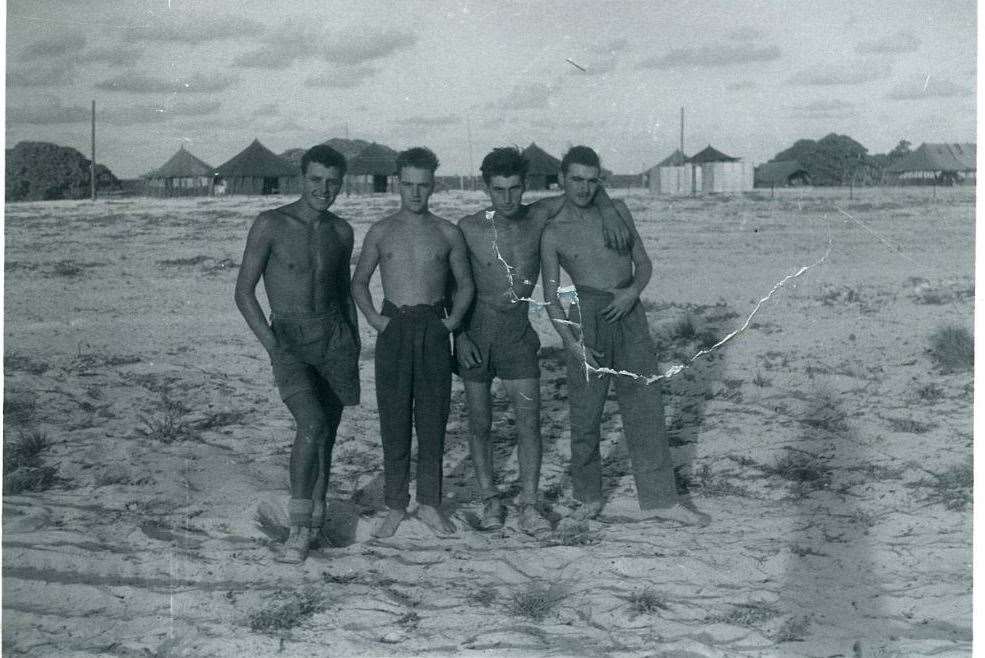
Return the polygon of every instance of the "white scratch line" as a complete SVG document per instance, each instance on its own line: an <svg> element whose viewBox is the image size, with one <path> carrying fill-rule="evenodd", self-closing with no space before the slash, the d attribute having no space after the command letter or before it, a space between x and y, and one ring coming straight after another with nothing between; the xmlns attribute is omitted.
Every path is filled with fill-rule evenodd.
<svg viewBox="0 0 985 658"><path fill-rule="evenodd" d="M925 81L923 88L923 92L926 92L931 78L931 74L928 74Z"/></svg>
<svg viewBox="0 0 985 658"><path fill-rule="evenodd" d="M886 245L893 248L898 255L914 265L920 266L921 265L905 254L901 245L880 234L865 223L840 208L836 206L837 211L857 224Z"/></svg>

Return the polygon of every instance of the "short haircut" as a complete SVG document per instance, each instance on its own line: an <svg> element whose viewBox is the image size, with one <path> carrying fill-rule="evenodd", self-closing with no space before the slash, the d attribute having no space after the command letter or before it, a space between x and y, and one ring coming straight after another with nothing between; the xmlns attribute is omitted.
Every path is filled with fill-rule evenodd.
<svg viewBox="0 0 985 658"><path fill-rule="evenodd" d="M306 174L308 166L312 161L321 164L326 167L334 167L338 168L341 176L345 176L347 169L347 163L344 155L329 146L323 144L319 144L307 150L303 155L301 161L301 170L302 176Z"/></svg>
<svg viewBox="0 0 985 658"><path fill-rule="evenodd" d="M488 185L493 176L499 176L508 177L516 175L525 180L529 164L528 160L515 145L510 147L497 147L484 157L480 169L484 181Z"/></svg>
<svg viewBox="0 0 985 658"><path fill-rule="evenodd" d="M578 164L597 168L601 174L601 166L599 156L594 150L587 146L579 145L570 148L564 156L561 162L561 170L562 174L566 174L568 169L571 164Z"/></svg>
<svg viewBox="0 0 985 658"><path fill-rule="evenodd" d="M430 170L433 175L439 165L439 161L436 155L429 149L425 147L414 147L399 153L396 159L396 174L399 176L404 167L409 167Z"/></svg>

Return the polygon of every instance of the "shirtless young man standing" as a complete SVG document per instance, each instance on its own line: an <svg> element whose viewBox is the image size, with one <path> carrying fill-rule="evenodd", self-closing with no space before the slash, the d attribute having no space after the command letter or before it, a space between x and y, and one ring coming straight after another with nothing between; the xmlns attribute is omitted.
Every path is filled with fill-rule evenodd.
<svg viewBox="0 0 985 658"><path fill-rule="evenodd" d="M360 396L358 365L359 337L356 312L350 293L350 260L353 247L353 230L347 222L328 211L340 189L347 168L343 155L321 144L308 150L301 159L302 198L279 209L260 213L250 229L236 285L235 301L247 324L270 355L274 378L281 397L294 417L297 429L290 460L290 534L278 561L301 563L323 524L326 492L333 445L344 405L357 405ZM254 291L262 275L272 315L269 325Z"/></svg>
<svg viewBox="0 0 985 658"><path fill-rule="evenodd" d="M442 498L442 467L445 432L450 406L451 380L450 332L458 327L472 299L473 287L462 233L455 225L429 212L428 205L439 160L429 149L418 147L400 153L397 159L401 210L373 225L366 235L352 284L353 297L369 323L378 331L375 356L376 385L384 455L385 501L388 512L372 533L377 537L391 537L405 516L409 498L412 417L417 431L418 456L417 479L418 518L439 535L451 534L457 529L440 509ZM376 311L369 288L370 279L379 265L384 296L381 312ZM456 291L450 314L445 318L443 300L449 266L452 272Z"/></svg>
<svg viewBox="0 0 985 658"><path fill-rule="evenodd" d="M479 528L489 530L503 526L503 506L494 479L493 451L490 433L492 421L490 386L494 376L501 380L516 413L517 453L521 491L519 498L519 528L528 534L536 535L550 530L550 524L536 508L542 455L538 350L541 343L528 318L528 300L540 271L540 241L545 225L565 204L564 196L546 198L526 207L522 203L528 163L516 147L496 148L483 159L481 170L493 207L465 217L458 223L467 243L477 296L456 339L456 353L468 403L471 430L470 449L483 505ZM597 198L611 233L609 239L628 246L630 234L603 190Z"/></svg>
<svg viewBox="0 0 985 658"><path fill-rule="evenodd" d="M612 376L591 371L603 367L650 376L657 370L657 356L639 296L651 278L652 266L631 216L623 201L613 201L634 236L630 255L606 247L602 238L601 217L591 203L598 189L601 167L597 153L585 146L575 146L562 159L562 173L565 197L569 202L544 230L541 244L544 296L549 314L566 347L571 429L571 472L575 498L583 504L573 515L578 518L594 518L602 510L600 423ZM652 516L703 525L710 519L678 496L671 455L666 435L660 381L647 385L627 376L616 376L615 386L632 465L640 508ZM576 287L578 304L571 307L571 318L566 318L558 296L560 266L564 268ZM580 336L566 322L578 323Z"/></svg>

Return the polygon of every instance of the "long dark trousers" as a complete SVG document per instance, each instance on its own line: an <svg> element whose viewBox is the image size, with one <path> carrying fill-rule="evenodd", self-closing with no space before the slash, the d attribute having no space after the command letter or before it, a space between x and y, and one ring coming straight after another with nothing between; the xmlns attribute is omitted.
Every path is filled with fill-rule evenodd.
<svg viewBox="0 0 985 658"><path fill-rule="evenodd" d="M627 376L615 376L615 388L640 505L643 510L668 507L677 503L677 491L671 455L665 429L660 381L645 385ZM657 369L656 349L649 332L644 311L639 303L621 320L611 323L601 317L601 312L612 300L612 294L578 286L578 305L572 307L571 320L580 322L583 341L588 346L604 353L597 359L599 366L646 375L652 375ZM600 441L600 423L612 376L589 373L587 379L584 362L568 355L568 377L571 431L571 471L574 497L583 502L600 502L602 497Z"/></svg>
<svg viewBox="0 0 985 658"><path fill-rule="evenodd" d="M376 387L384 455L385 503L390 509L405 509L409 502L409 487L411 452L411 422L413 417L418 446L417 479L417 500L420 505L438 506L442 499L442 468L445 431L449 413L451 386L451 357L449 333L441 321L443 310L440 305L395 306L385 299L381 313L392 320L377 338L375 356Z"/></svg>

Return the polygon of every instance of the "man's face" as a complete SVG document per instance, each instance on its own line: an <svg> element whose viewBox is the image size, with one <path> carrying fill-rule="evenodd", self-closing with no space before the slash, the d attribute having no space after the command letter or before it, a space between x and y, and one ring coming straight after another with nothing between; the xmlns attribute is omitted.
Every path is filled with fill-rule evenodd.
<svg viewBox="0 0 985 658"><path fill-rule="evenodd" d="M425 214L428 209L428 201L433 189L433 172L428 169L406 166L401 169L399 176L399 187L402 208L416 214Z"/></svg>
<svg viewBox="0 0 985 658"><path fill-rule="evenodd" d="M305 203L312 209L320 212L328 209L333 203L342 186L343 178L338 167L328 167L318 162L310 162L303 177L302 192Z"/></svg>
<svg viewBox="0 0 985 658"><path fill-rule="evenodd" d="M568 169L564 176L564 190L566 198L577 206L583 208L589 206L600 186L599 173L599 168L581 164L574 163L569 165Z"/></svg>
<svg viewBox="0 0 985 658"><path fill-rule="evenodd" d="M523 194L525 190L523 179L520 175L498 176L493 175L490 179L487 188L494 209L496 213L511 219L518 215L522 207L521 203Z"/></svg>

